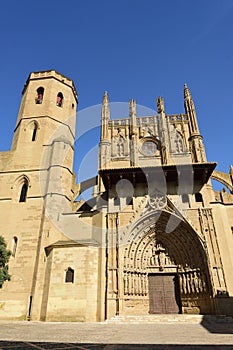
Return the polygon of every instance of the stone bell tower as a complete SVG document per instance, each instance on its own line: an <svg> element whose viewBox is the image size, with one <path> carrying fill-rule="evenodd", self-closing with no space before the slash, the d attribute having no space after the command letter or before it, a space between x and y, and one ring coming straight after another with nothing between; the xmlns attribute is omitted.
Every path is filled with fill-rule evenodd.
<svg viewBox="0 0 233 350"><path fill-rule="evenodd" d="M66 207L71 209L72 197L74 140L77 99L77 94L72 80L51 69L50 71L34 72L29 75L22 93L22 99L14 134L11 150L1 155L0 164L1 170L0 183L2 183L0 194L0 228L9 244L9 248L16 252L10 262L10 271L13 271L11 282L2 289L2 298L8 301L3 305L2 311L6 318L13 317L21 319L38 319L40 314L44 273L46 257L44 247L59 239L64 239L63 233L56 224L60 214L64 212ZM10 219L5 221L6 212Z"/></svg>
<svg viewBox="0 0 233 350"><path fill-rule="evenodd" d="M22 94L22 99L17 121L12 145L12 149L16 149L20 147L28 146L28 142L38 141L33 144L40 143L46 143L60 124L64 126L64 132L71 140L74 139L76 109L77 103L77 93L72 81L64 76L55 71L46 71L44 72L31 73L26 82ZM44 128L45 122L47 127Z"/></svg>
<svg viewBox="0 0 233 350"><path fill-rule="evenodd" d="M55 71L47 71L43 72L31 73L27 80L22 93L22 99L15 130L12 145L12 149L17 155L17 161L19 169L30 169L30 171L40 169L40 183L42 195L53 192L62 192L67 198L71 197L70 189L72 182L72 175L73 161L76 114L77 98L77 93L72 81L64 76ZM59 171L63 182L62 189L58 189L58 183L61 180L56 177ZM49 176L45 169L49 170ZM64 186L65 182L68 186Z"/></svg>

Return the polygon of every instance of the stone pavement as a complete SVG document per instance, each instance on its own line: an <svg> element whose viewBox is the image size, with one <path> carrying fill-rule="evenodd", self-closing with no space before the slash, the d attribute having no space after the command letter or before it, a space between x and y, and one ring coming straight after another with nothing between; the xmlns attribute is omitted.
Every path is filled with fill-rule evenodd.
<svg viewBox="0 0 233 350"><path fill-rule="evenodd" d="M10 322L6 321L0 321L0 349L8 350L15 349L27 350L36 349L81 349L132 350L146 349L177 350L198 350L202 349L209 350L229 350L233 350L233 322L228 322L215 321L203 318L201 323L193 322L185 322L181 320L177 322L175 320L164 322L141 322L139 321L134 323L120 322L84 323L61 323L14 321Z"/></svg>

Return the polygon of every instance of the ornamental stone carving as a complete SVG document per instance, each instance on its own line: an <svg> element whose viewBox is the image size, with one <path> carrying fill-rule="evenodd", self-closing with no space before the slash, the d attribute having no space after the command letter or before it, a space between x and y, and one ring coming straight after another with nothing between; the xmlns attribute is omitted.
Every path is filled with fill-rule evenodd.
<svg viewBox="0 0 233 350"><path fill-rule="evenodd" d="M146 205L144 209L143 214L148 213L152 211L159 211L163 210L166 206L167 202L166 196L163 194L158 193L154 192L153 194L149 195L149 197Z"/></svg>

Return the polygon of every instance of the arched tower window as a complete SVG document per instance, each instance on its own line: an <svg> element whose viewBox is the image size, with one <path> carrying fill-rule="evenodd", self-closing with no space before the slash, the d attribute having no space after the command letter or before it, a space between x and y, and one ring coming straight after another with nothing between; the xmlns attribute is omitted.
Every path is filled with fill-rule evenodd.
<svg viewBox="0 0 233 350"><path fill-rule="evenodd" d="M65 278L65 283L73 283L74 281L74 270L70 267L68 267L66 271Z"/></svg>
<svg viewBox="0 0 233 350"><path fill-rule="evenodd" d="M27 193L28 189L28 182L24 182L24 184L22 186L20 195L19 202L26 202Z"/></svg>
<svg viewBox="0 0 233 350"><path fill-rule="evenodd" d="M15 180L13 186L11 187L13 191L12 195L12 199L14 203L25 202L26 202L28 189L29 188L30 180L25 174L22 174Z"/></svg>
<svg viewBox="0 0 233 350"><path fill-rule="evenodd" d="M60 91L57 95L56 104L58 107L62 107L63 99L63 95Z"/></svg>
<svg viewBox="0 0 233 350"><path fill-rule="evenodd" d="M32 134L32 141L35 141L37 136L38 126L37 122L36 124L35 122L33 127Z"/></svg>
<svg viewBox="0 0 233 350"><path fill-rule="evenodd" d="M18 239L15 235L13 238L13 243L12 256L15 257L17 248L18 240Z"/></svg>
<svg viewBox="0 0 233 350"><path fill-rule="evenodd" d="M44 88L43 87L39 87L37 90L37 95L35 101L36 104L41 104L43 100L44 90Z"/></svg>

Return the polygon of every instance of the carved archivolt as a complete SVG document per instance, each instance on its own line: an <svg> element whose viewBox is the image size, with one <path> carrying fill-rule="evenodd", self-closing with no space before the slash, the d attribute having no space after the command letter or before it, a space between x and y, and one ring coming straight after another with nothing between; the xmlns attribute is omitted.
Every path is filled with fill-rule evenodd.
<svg viewBox="0 0 233 350"><path fill-rule="evenodd" d="M166 234L164 230L164 226L165 219L163 213L158 221L145 230L140 230L137 235L132 236L133 238L124 250L123 274L124 286L124 294L134 296L148 296L148 273L165 273L167 272L178 273L180 285L181 296L186 297L196 295L205 294L209 292L208 274L208 270L204 251L198 237L188 228L186 223L182 222L172 233Z"/></svg>

